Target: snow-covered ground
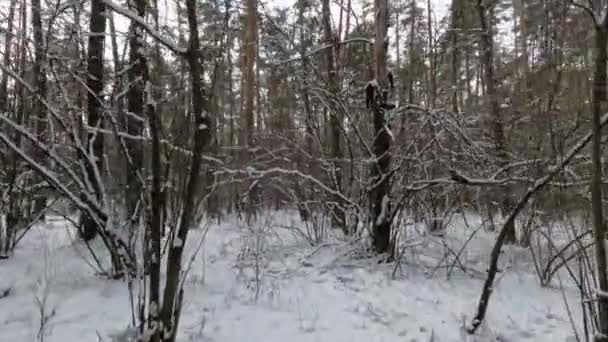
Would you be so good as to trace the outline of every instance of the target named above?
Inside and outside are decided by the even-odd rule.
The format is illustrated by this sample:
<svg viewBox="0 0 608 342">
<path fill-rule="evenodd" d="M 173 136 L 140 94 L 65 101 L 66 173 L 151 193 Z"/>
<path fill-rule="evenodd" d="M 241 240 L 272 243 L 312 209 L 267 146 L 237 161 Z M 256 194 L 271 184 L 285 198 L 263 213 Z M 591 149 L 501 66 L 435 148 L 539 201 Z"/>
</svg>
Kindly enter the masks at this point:
<svg viewBox="0 0 608 342">
<path fill-rule="evenodd" d="M 456 266 L 447 280 L 447 267 L 436 267 L 447 249 L 443 243 L 458 251 L 479 220 L 468 216 L 469 228 L 457 217 L 444 238 L 410 234 L 401 269 L 392 277 L 394 264 L 378 263 L 378 259 L 368 256 L 361 242 L 346 242 L 331 236 L 322 245 L 312 247 L 291 231 L 277 226 L 297 224 L 297 215 L 288 213 L 270 213 L 251 229 L 234 219 L 209 227 L 204 246 L 194 262 L 185 286 L 185 302 L 178 341 L 246 342 L 251 341 L 280 342 L 318 341 L 347 342 L 366 341 L 443 342 L 462 341 L 575 341 L 561 290 L 556 288 L 540 288 L 528 251 L 522 248 L 509 248 L 502 255 L 502 272 L 498 278 L 485 323 L 477 337 L 468 336 L 462 331 L 475 312 L 494 235 L 483 231 L 478 233 L 461 257 L 467 272 Z M 0 342 L 38 341 L 42 307 L 48 319 L 43 333 L 45 341 L 69 342 L 114 341 L 128 328 L 131 317 L 128 289 L 124 281 L 107 280 L 95 274 L 83 258 L 89 258 L 86 250 L 63 221 L 53 221 L 30 231 L 10 260 L 0 260 L 0 293 L 10 288 L 8 296 L 0 299 Z M 564 292 L 574 316 L 578 319 L 580 303 L 575 288 L 566 288 Z M 194 251 L 204 235 L 205 228 L 193 230 L 186 247 Z M 442 265 L 450 265 L 454 257 L 450 257 Z"/>
</svg>

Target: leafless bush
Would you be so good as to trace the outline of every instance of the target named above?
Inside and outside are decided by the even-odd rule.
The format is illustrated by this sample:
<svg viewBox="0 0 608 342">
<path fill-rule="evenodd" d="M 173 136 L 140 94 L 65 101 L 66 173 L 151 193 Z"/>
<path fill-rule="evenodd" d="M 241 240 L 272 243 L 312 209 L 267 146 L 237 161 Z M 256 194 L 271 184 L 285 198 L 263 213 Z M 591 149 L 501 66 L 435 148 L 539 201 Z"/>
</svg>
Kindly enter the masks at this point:
<svg viewBox="0 0 608 342">
<path fill-rule="evenodd" d="M 529 248 L 534 266 L 542 286 L 549 286 L 552 282 L 555 276 L 563 269 L 569 267 L 569 263 L 574 260 L 580 255 L 586 253 L 592 248 L 594 243 L 591 238 L 591 232 L 585 224 L 585 219 L 575 219 L 571 217 L 565 217 L 559 221 L 549 220 L 536 210 L 528 214 L 528 218 L 522 217 L 523 222 L 526 222 L 528 232 Z"/>
<path fill-rule="evenodd" d="M 43 342 L 48 334 L 50 333 L 48 325 L 50 321 L 56 314 L 56 307 L 54 306 L 49 307 L 50 303 L 50 295 L 55 275 L 55 270 L 48 246 L 45 246 L 44 250 L 43 263 L 44 261 L 43 273 L 37 281 L 35 290 L 34 299 L 36 305 L 38 322 L 37 341 L 39 342 Z"/>
<path fill-rule="evenodd" d="M 297 238 L 302 238 L 309 244 L 312 246 L 317 246 L 326 241 L 332 227 L 331 222 L 330 213 L 324 210 L 316 211 L 307 210 L 306 220 L 300 220 L 298 221 L 292 220 L 289 225 L 279 224 L 276 227 L 285 229 L 289 231 Z"/>
<path fill-rule="evenodd" d="M 258 300 L 261 292 L 264 275 L 264 270 L 267 266 L 268 260 L 269 239 L 276 236 L 270 217 L 266 217 L 265 222 L 247 224 L 246 229 L 246 233 L 243 237 L 243 242 L 240 250 L 237 256 L 237 267 L 246 284 L 247 288 L 253 289 L 255 302 Z"/>
<path fill-rule="evenodd" d="M 19 242 L 32 227 L 38 223 L 44 216 L 48 208 L 52 203 L 44 203 L 44 205 L 40 205 L 42 195 L 45 200 L 47 191 L 41 183 L 35 183 L 36 179 L 30 169 L 29 171 L 22 162 L 17 162 L 12 165 L 12 172 L 5 172 L 11 167 L 10 163 L 0 170 L 0 259 L 9 257 Z"/>
</svg>

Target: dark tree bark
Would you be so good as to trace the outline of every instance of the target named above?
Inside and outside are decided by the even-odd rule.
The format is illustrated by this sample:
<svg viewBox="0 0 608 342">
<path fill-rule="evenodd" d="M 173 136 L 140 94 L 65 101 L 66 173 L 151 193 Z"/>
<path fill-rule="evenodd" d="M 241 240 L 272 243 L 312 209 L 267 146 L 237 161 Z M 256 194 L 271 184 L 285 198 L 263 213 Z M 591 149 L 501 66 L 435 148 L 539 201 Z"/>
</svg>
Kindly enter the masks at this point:
<svg viewBox="0 0 608 342">
<path fill-rule="evenodd" d="M 144 40 L 142 27 L 132 22 L 129 32 L 129 62 L 127 102 L 127 109 L 130 115 L 125 115 L 126 126 L 126 130 L 129 135 L 136 136 L 141 136 L 143 131 L 144 109 L 144 87 L 147 80 L 147 62 L 144 54 Z M 143 167 L 143 149 L 139 140 L 129 139 L 126 142 L 127 150 L 129 157 L 127 161 L 126 170 L 125 199 L 127 212 L 127 216 L 134 220 L 133 224 L 136 224 L 138 215 L 135 211 L 141 195 L 142 184 L 138 176 Z M 139 16 L 145 18 L 146 2 L 141 0 L 129 1 L 133 11 Z"/>
<path fill-rule="evenodd" d="M 127 131 L 130 135 L 139 136 L 143 133 L 143 120 L 147 115 L 152 141 L 151 161 L 152 183 L 150 198 L 150 204 L 146 206 L 146 259 L 150 277 L 148 302 L 149 316 L 147 321 L 150 328 L 155 328 L 159 318 L 160 298 L 160 288 L 161 234 L 163 222 L 164 203 L 161 193 L 161 162 L 160 139 L 160 118 L 156 107 L 149 67 L 147 57 L 144 52 L 146 48 L 142 27 L 132 21 L 130 30 L 129 47 L 129 81 L 128 100 Z M 138 202 L 142 196 L 142 182 L 141 175 L 143 168 L 143 149 L 141 143 L 135 140 L 129 140 L 127 147 L 130 161 L 127 166 L 127 205 L 128 213 L 134 220 L 133 224 L 137 226 L 139 215 L 136 211 Z M 133 10 L 140 18 L 145 18 L 147 5 L 145 0 L 135 0 L 130 3 L 134 6 Z M 131 118 L 131 114 L 139 118 Z"/>
<path fill-rule="evenodd" d="M 459 0 L 452 0 L 451 9 L 451 22 L 450 24 L 451 30 L 449 34 L 451 43 L 451 67 L 450 71 L 451 83 L 451 105 L 453 113 L 459 113 L 459 107 L 460 73 L 460 51 L 458 35 L 457 31 L 460 25 L 461 19 L 461 4 Z"/>
<path fill-rule="evenodd" d="M 412 17 L 410 22 L 409 39 L 409 54 L 410 72 L 414 70 L 411 69 L 418 67 L 419 59 L 418 53 L 416 50 L 415 39 L 417 23 L 417 4 L 415 0 L 411 0 L 411 13 Z M 414 85 L 415 81 L 414 76 L 408 75 L 408 103 L 415 103 L 415 92 Z M 404 125 L 404 122 L 401 124 Z"/>
<path fill-rule="evenodd" d="M 431 108 L 435 107 L 437 96 L 437 88 L 436 65 L 436 58 L 435 53 L 433 32 L 432 17 L 432 5 L 431 0 L 427 0 L 427 27 L 428 35 L 429 67 L 429 87 L 428 91 L 429 97 L 429 104 Z"/>
<path fill-rule="evenodd" d="M 494 67 L 494 45 L 491 26 L 492 21 L 489 17 L 488 12 L 493 10 L 486 7 L 483 0 L 478 0 L 476 7 L 481 31 L 480 47 L 481 51 L 481 61 L 483 69 L 483 76 L 486 92 L 490 107 L 490 117 L 488 121 L 494 145 L 496 157 L 498 158 L 500 167 L 508 164 L 508 156 L 505 137 L 503 119 L 501 114 L 499 101 L 496 87 L 496 83 Z M 510 211 L 512 206 L 510 196 L 510 191 L 507 187 L 502 199 L 504 213 Z M 514 222 L 508 228 L 506 239 L 506 243 L 515 243 L 516 239 Z"/>
<path fill-rule="evenodd" d="M 602 192 L 602 154 L 601 150 L 602 138 L 601 116 L 606 107 L 607 96 L 606 92 L 607 80 L 608 53 L 606 49 L 608 44 L 608 16 L 603 23 L 595 23 L 595 66 L 592 93 L 592 123 L 593 135 L 591 156 L 592 160 L 592 177 L 590 188 L 592 203 L 592 216 L 595 241 L 596 265 L 599 287 L 603 294 L 598 299 L 598 312 L 599 330 L 594 342 L 608 342 L 608 297 L 604 294 L 608 292 L 608 276 L 606 254 L 606 227 L 603 215 Z"/>
<path fill-rule="evenodd" d="M 197 6 L 197 0 L 186 0 L 186 9 L 189 31 L 189 47 L 186 56 L 190 71 L 192 98 L 192 110 L 195 123 L 194 141 L 192 148 L 193 152 L 183 204 L 183 216 L 168 251 L 166 279 L 160 316 L 163 332 L 161 342 L 174 342 L 176 337 L 182 301 L 182 291 L 179 287 L 183 252 L 188 233 L 194 223 L 197 195 L 201 181 L 201 162 L 205 149 L 211 138 L 210 134 L 211 122 L 208 111 L 208 103 L 205 93 L 203 81 L 204 71 L 200 45 L 196 10 Z"/>
<path fill-rule="evenodd" d="M 124 85 L 123 78 L 120 74 L 123 68 L 123 62 L 119 56 L 116 27 L 115 29 L 114 13 L 112 11 L 108 18 L 109 22 L 109 26 L 111 41 L 112 51 L 112 55 L 114 66 L 114 72 L 116 76 L 114 79 L 112 99 L 113 103 L 112 104 L 116 109 L 119 114 L 124 114 L 124 97 L 120 96 L 121 97 L 116 96 L 122 91 Z"/>
<path fill-rule="evenodd" d="M 314 126 L 312 110 L 310 101 L 309 90 L 305 81 L 301 91 L 305 114 L 305 123 L 306 135 L 305 139 L 306 143 L 306 149 L 308 153 L 313 154 L 313 148 Z M 300 55 L 302 59 L 302 67 L 304 78 L 308 75 L 309 62 L 306 56 L 308 45 L 306 42 L 304 16 L 306 9 L 307 1 L 303 0 L 298 1 L 299 13 L 300 37 Z"/>
<path fill-rule="evenodd" d="M 254 139 L 255 113 L 255 99 L 258 94 L 257 87 L 255 67 L 257 56 L 257 38 L 258 34 L 257 13 L 257 0 L 246 0 L 246 26 L 243 49 L 243 64 L 244 70 L 242 80 L 242 86 L 241 95 L 243 103 L 241 137 L 241 146 L 244 151 L 244 160 L 252 161 L 254 157 L 252 150 L 255 144 Z M 248 223 L 255 214 L 257 203 L 257 190 L 254 188 L 249 190 L 249 201 L 247 201 L 245 210 Z M 257 105 L 259 109 L 260 104 L 258 99 Z"/>
<path fill-rule="evenodd" d="M 342 184 L 342 171 L 340 162 L 342 158 L 341 141 L 341 117 L 339 113 L 331 104 L 334 100 L 330 100 L 330 107 L 328 108 L 330 119 L 330 153 L 333 160 L 332 169 L 330 173 L 332 183 L 337 192 L 341 192 Z M 331 95 L 337 95 L 339 91 L 339 82 L 335 63 L 334 48 L 330 47 L 325 50 L 325 60 L 328 77 L 329 90 Z M 344 208 L 341 198 L 336 196 L 329 200 L 334 203 L 331 207 L 331 213 L 333 224 L 347 233 Z M 326 44 L 331 44 L 336 42 L 332 32 L 330 7 L 329 0 L 322 0 L 322 7 L 323 36 Z"/>
<path fill-rule="evenodd" d="M 237 155 L 235 152 L 236 143 L 237 143 L 236 137 L 237 135 L 235 126 L 236 114 L 237 113 L 236 96 L 234 89 L 234 63 L 232 59 L 232 56 L 229 52 L 226 56 L 226 62 L 228 70 L 228 85 L 229 107 L 229 142 L 231 159 L 236 159 Z M 237 211 L 238 193 L 238 186 L 234 184 L 230 186 L 229 197 L 230 201 L 228 209 L 229 214 L 232 210 Z M 233 30 L 228 28 L 228 38 L 227 36 L 228 43 L 226 47 L 228 51 L 232 50 L 235 39 L 233 35 Z M 226 5 L 227 7 L 231 6 L 231 0 L 227 0 Z"/>
<path fill-rule="evenodd" d="M 106 24 L 105 6 L 102 0 L 92 0 L 89 29 L 90 33 L 88 40 L 87 75 L 86 83 L 89 90 L 87 98 L 88 126 L 103 128 L 103 93 L 104 79 L 103 60 Z M 92 185 L 97 199 L 101 200 L 102 196 L 100 186 L 96 180 L 96 171 L 101 177 L 103 168 L 104 139 L 102 134 L 96 134 L 90 131 L 87 135 L 87 151 L 92 150 L 95 164 L 97 170 L 86 160 L 80 160 L 85 166 L 87 176 Z M 80 232 L 83 239 L 87 240 L 91 240 L 96 237 L 98 230 L 102 228 L 97 226 L 95 220 L 85 213 L 83 213 Z"/>
<path fill-rule="evenodd" d="M 308 79 L 309 67 L 310 60 L 306 56 L 309 45 L 309 40 L 306 35 L 305 14 L 309 5 L 306 0 L 298 0 L 297 4 L 298 8 L 298 20 L 300 45 L 298 51 L 300 55 L 303 80 L 300 89 L 300 93 L 304 111 L 304 117 L 305 135 L 304 139 L 305 145 L 305 150 L 310 156 L 310 160 L 303 158 L 298 159 L 300 169 L 306 170 L 310 175 L 316 175 L 316 166 L 315 162 L 316 154 L 314 144 L 314 139 L 315 135 L 313 110 L 310 99 Z M 305 202 L 310 198 L 310 187 L 298 186 L 297 190 L 300 201 Z M 308 221 L 310 214 L 309 208 L 304 204 L 298 204 L 299 213 L 302 221 Z"/>
<path fill-rule="evenodd" d="M 9 201 L 9 205 L 6 221 L 6 230 L 4 235 L 0 239 L 0 255 L 8 256 L 13 247 L 13 240 L 17 216 L 15 212 L 17 208 L 16 201 Z M 12 0 L 9 9 L 8 27 L 6 37 L 4 51 L 4 65 L 9 67 L 11 59 L 11 47 L 13 35 L 13 28 L 15 13 L 16 0 Z M 14 188 L 19 166 L 17 153 L 12 152 L 9 156 L 8 160 L 11 165 L 7 167 L 8 171 L 9 188 L 7 193 L 11 194 Z M 2 80 L 0 82 L 0 112 L 8 111 L 9 107 L 8 94 L 8 82 L 9 72 L 3 72 Z M 16 57 L 20 72 L 20 76 L 24 78 L 25 56 L 25 33 L 23 29 L 19 38 L 20 48 Z M 19 105 L 17 109 L 17 120 L 22 119 L 23 90 L 22 84 L 16 84 L 16 90 Z M 18 28 L 25 27 L 26 19 L 26 4 L 22 3 L 20 11 L 21 20 Z M 15 141 L 18 147 L 20 144 L 20 134 L 14 133 Z"/>
<path fill-rule="evenodd" d="M 392 249 L 390 245 L 391 230 L 390 209 L 390 176 L 389 172 L 391 161 L 390 149 L 391 145 L 391 135 L 385 119 L 385 109 L 389 86 L 387 76 L 387 50 L 388 0 L 374 0 L 376 14 L 374 51 L 375 67 L 375 78 L 378 83 L 375 90 L 376 94 L 372 106 L 372 113 L 374 132 L 373 151 L 376 161 L 372 166 L 371 172 L 372 178 L 371 200 L 373 235 L 373 245 L 377 253 L 388 253 L 392 255 Z"/>
<path fill-rule="evenodd" d="M 34 77 L 34 86 L 40 98 L 45 99 L 47 95 L 46 61 L 45 50 L 43 39 L 42 22 L 41 12 L 42 13 L 41 0 L 32 0 L 32 22 L 34 41 L 34 52 L 35 58 L 32 70 Z M 33 101 L 33 112 L 36 117 L 36 133 L 41 142 L 46 142 L 47 128 L 47 118 L 46 107 L 39 101 Z M 38 194 L 35 199 L 34 207 L 36 212 L 44 210 L 46 206 L 46 196 Z M 39 151 L 37 158 L 42 165 L 46 165 L 44 152 Z M 45 219 L 42 215 L 40 219 Z"/>
</svg>

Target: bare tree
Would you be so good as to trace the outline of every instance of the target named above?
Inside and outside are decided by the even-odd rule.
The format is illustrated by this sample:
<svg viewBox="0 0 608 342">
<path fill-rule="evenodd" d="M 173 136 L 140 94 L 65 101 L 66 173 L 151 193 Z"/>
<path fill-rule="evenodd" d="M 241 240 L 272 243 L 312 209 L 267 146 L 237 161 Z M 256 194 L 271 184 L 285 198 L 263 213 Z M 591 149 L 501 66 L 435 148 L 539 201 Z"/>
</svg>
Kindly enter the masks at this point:
<svg viewBox="0 0 608 342">
<path fill-rule="evenodd" d="M 602 111 L 606 109 L 605 105 L 607 100 L 606 88 L 608 80 L 606 72 L 608 65 L 608 54 L 607 50 L 608 44 L 608 14 L 604 14 L 600 19 L 592 18 L 595 31 L 595 53 L 594 62 L 595 66 L 593 78 L 592 99 L 592 127 L 593 135 L 591 156 L 592 160 L 592 177 L 590 185 L 592 208 L 592 215 L 595 239 L 596 265 L 599 289 L 603 293 L 608 293 L 608 276 L 605 241 L 606 237 L 606 227 L 603 215 L 602 192 L 602 154 L 601 150 L 602 140 L 602 126 L 601 119 Z M 608 297 L 603 295 L 598 297 L 598 308 L 599 330 L 595 337 L 596 342 L 608 342 Z M 601 5 L 606 8 L 600 11 L 604 13 L 608 10 L 608 5 Z"/>
<path fill-rule="evenodd" d="M 9 6 L 9 11 L 7 19 L 7 26 L 5 38 L 4 43 L 4 52 L 3 61 L 4 65 L 10 65 L 11 61 L 13 36 L 13 30 L 16 4 L 16 0 L 11 0 Z M 4 111 L 7 110 L 8 100 L 8 82 L 9 76 L 7 72 L 2 72 L 2 77 L 0 81 L 0 111 Z"/>
<path fill-rule="evenodd" d="M 508 163 L 508 154 L 506 144 L 503 119 L 501 113 L 499 100 L 496 87 L 496 81 L 494 67 L 494 42 L 491 17 L 494 11 L 493 7 L 482 0 L 478 0 L 476 5 L 481 33 L 480 43 L 481 55 L 481 61 L 483 68 L 484 81 L 487 97 L 489 101 L 490 118 L 488 121 L 489 127 L 493 141 L 496 155 L 502 167 Z M 509 191 L 503 197 L 503 210 L 506 211 L 510 210 L 511 204 Z M 509 232 L 506 238 L 508 242 L 516 242 L 515 227 L 513 224 L 513 227 L 509 227 Z"/>
<path fill-rule="evenodd" d="M 241 133 L 240 138 L 241 146 L 246 153 L 247 159 L 251 160 L 253 156 L 251 151 L 254 146 L 255 105 L 255 98 L 257 93 L 255 68 L 257 56 L 257 41 L 258 37 L 257 10 L 257 0 L 246 0 L 246 29 L 244 39 L 243 68 L 244 66 L 243 79 L 243 85 L 241 90 L 243 105 Z M 248 222 L 255 211 L 257 192 L 253 183 L 252 188 L 248 190 L 248 194 L 249 200 L 245 209 Z M 257 103 L 258 108 L 261 103 Z"/>
<path fill-rule="evenodd" d="M 192 147 L 192 156 L 185 195 L 184 193 L 182 218 L 179 226 L 172 239 L 172 243 L 168 251 L 165 288 L 164 288 L 162 308 L 160 312 L 160 328 L 157 333 L 156 341 L 171 342 L 175 341 L 183 297 L 183 291 L 179 286 L 183 253 L 188 233 L 195 221 L 196 197 L 201 180 L 201 162 L 206 145 L 210 142 L 211 117 L 209 116 L 207 99 L 205 93 L 203 80 L 204 72 L 198 31 L 197 4 L 196 0 L 187 0 L 186 5 L 189 33 L 189 46 L 185 56 L 188 62 L 190 74 L 192 94 L 192 110 L 195 126 L 194 140 Z"/>
<path fill-rule="evenodd" d="M 389 213 L 391 209 L 390 188 L 390 172 L 391 156 L 390 151 L 392 136 L 385 117 L 385 111 L 389 108 L 388 97 L 390 88 L 387 65 L 387 59 L 388 39 L 387 35 L 388 23 L 388 0 L 374 0 L 375 19 L 374 67 L 375 80 L 367 86 L 373 88 L 373 100 L 371 104 L 374 132 L 373 150 L 375 161 L 371 167 L 372 182 L 371 189 L 371 222 L 373 237 L 373 245 L 377 253 L 387 253 L 392 254 L 390 243 L 391 233 L 391 219 Z"/>
<path fill-rule="evenodd" d="M 88 126 L 99 128 L 103 128 L 104 72 L 104 65 L 103 60 L 106 23 L 105 6 L 102 0 L 92 0 L 89 27 L 87 66 L 87 79 L 86 84 L 89 90 L 87 98 Z M 86 171 L 86 175 L 93 189 L 96 199 L 101 202 L 102 198 L 101 180 L 103 167 L 103 151 L 104 153 L 103 135 L 93 132 L 89 132 L 87 139 L 87 150 L 92 151 L 95 159 L 92 161 L 85 156 L 81 155 L 83 165 Z M 80 231 L 82 236 L 85 240 L 91 240 L 97 235 L 98 229 L 102 229 L 89 215 L 83 214 Z"/>
<path fill-rule="evenodd" d="M 144 54 L 145 49 L 144 42 L 143 29 L 135 23 L 131 23 L 129 35 L 129 53 L 128 76 L 127 109 L 128 113 L 125 117 L 127 133 L 133 136 L 139 136 L 143 133 L 144 109 L 144 88 L 148 80 L 147 69 L 147 60 Z M 142 187 L 141 180 L 138 176 L 142 170 L 143 164 L 143 151 L 140 141 L 129 140 L 126 142 L 128 155 L 126 169 L 125 203 L 126 203 L 127 216 L 136 224 L 139 216 L 136 212 L 141 195 L 141 191 Z M 146 11 L 146 3 L 141 1 L 137 0 L 128 2 L 134 11 L 139 17 L 145 17 Z"/>
<path fill-rule="evenodd" d="M 460 28 L 461 20 L 461 0 L 452 0 L 450 16 L 450 30 L 449 34 L 451 42 L 451 67 L 450 72 L 451 80 L 451 93 L 452 91 L 451 106 L 453 113 L 459 113 L 460 76 L 460 53 L 458 29 Z"/>
<path fill-rule="evenodd" d="M 32 21 L 34 44 L 34 50 L 35 58 L 32 70 L 35 78 L 34 82 L 34 86 L 38 95 L 44 99 L 47 95 L 47 78 L 45 48 L 43 39 L 42 16 L 42 8 L 40 0 L 32 0 Z M 46 125 L 47 120 L 46 109 L 39 101 L 34 101 L 33 106 L 33 110 L 36 120 L 36 133 L 41 141 L 46 141 L 47 130 Z M 34 206 L 36 211 L 43 211 L 46 207 L 46 196 L 38 194 Z M 40 152 L 39 161 L 44 164 L 46 159 L 44 153 Z"/>
<path fill-rule="evenodd" d="M 323 39 L 329 46 L 325 51 L 325 65 L 326 63 L 329 90 L 330 94 L 335 95 L 339 92 L 339 83 L 335 60 L 334 48 L 335 38 L 332 31 L 331 16 L 329 0 L 322 0 Z M 330 104 L 328 109 L 330 117 L 330 155 L 333 160 L 330 173 L 331 181 L 334 185 L 336 191 L 340 192 L 342 187 L 342 166 L 340 162 L 342 158 L 341 143 L 341 121 L 339 112 Z M 340 228 L 347 234 L 344 210 L 341 199 L 334 197 L 330 200 L 335 203 L 330 206 L 332 218 L 334 225 Z"/>
</svg>

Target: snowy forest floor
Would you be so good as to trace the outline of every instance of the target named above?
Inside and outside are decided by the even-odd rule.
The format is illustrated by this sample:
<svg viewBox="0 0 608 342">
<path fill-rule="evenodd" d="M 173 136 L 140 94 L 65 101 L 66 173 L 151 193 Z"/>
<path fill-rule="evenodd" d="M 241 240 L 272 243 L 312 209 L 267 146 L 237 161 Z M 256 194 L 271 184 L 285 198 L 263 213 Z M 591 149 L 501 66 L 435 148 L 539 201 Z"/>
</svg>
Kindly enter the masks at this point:
<svg viewBox="0 0 608 342">
<path fill-rule="evenodd" d="M 460 257 L 466 272 L 457 264 L 447 278 L 448 267 L 454 263 L 453 255 L 442 261 L 448 246 L 457 253 L 481 220 L 471 215 L 456 217 L 443 237 L 429 236 L 411 229 L 405 239 L 407 246 L 400 268 L 393 277 L 394 264 L 378 263 L 378 259 L 368 254 L 362 241 L 344 241 L 330 233 L 323 244 L 312 246 L 287 226 L 298 226 L 297 214 L 289 212 L 269 212 L 252 228 L 235 219 L 227 219 L 222 223 L 191 231 L 186 248 L 192 255 L 205 235 L 204 245 L 194 261 L 185 285 L 185 302 L 177 341 L 253 342 L 258 341 L 329 341 L 338 342 L 375 341 L 434 342 L 492 341 L 575 341 L 564 299 L 564 293 L 575 320 L 580 318 L 580 298 L 574 286 L 542 288 L 535 273 L 529 250 L 518 247 L 507 247 L 500 258 L 502 271 L 496 283 L 486 320 L 476 337 L 467 336 L 463 329 L 475 312 L 495 234 L 480 229 Z M 84 261 L 89 255 L 83 243 L 75 238 L 75 230 L 66 227 L 65 221 L 48 218 L 46 223 L 30 231 L 9 260 L 0 260 L 0 293 L 11 290 L 0 302 L 0 342 L 37 341 L 39 333 L 47 342 L 96 341 L 120 341 L 132 318 L 126 282 L 103 279 Z M 44 331 L 40 332 L 42 307 L 46 318 Z"/>
</svg>

